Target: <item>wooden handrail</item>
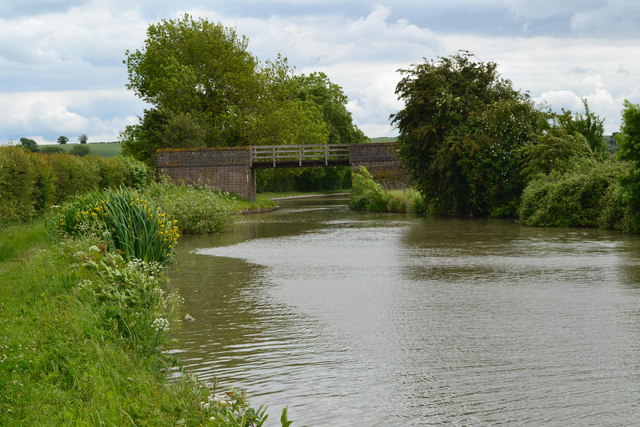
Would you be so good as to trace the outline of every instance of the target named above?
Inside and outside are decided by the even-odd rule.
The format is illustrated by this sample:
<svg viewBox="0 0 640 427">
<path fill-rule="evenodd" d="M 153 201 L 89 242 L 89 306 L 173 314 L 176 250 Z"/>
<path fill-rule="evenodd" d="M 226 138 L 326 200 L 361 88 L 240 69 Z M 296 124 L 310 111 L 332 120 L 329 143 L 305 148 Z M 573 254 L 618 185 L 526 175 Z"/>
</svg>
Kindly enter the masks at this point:
<svg viewBox="0 0 640 427">
<path fill-rule="evenodd" d="M 323 145 L 283 145 L 261 146 L 251 146 L 251 164 L 259 162 L 272 162 L 274 168 L 278 162 L 289 161 L 297 161 L 300 167 L 305 160 L 324 161 L 327 166 L 331 160 L 344 160 L 349 158 L 349 144 L 327 144 Z"/>
</svg>

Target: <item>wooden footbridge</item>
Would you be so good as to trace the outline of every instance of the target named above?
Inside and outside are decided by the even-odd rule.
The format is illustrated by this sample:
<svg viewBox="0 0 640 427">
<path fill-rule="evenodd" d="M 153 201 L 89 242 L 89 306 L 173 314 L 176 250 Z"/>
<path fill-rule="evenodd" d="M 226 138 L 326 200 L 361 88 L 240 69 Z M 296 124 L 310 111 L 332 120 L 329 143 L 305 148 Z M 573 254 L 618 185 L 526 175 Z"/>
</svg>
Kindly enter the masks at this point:
<svg viewBox="0 0 640 427">
<path fill-rule="evenodd" d="M 292 145 L 270 146 L 249 146 L 251 155 L 251 166 L 258 169 L 263 168 L 282 168 L 301 167 L 336 166 L 350 166 L 350 144 L 326 144 L 324 145 Z"/>
<path fill-rule="evenodd" d="M 237 194 L 244 198 L 255 201 L 256 169 L 276 168 L 352 166 L 352 167 L 365 166 L 378 181 L 389 187 L 396 187 L 400 183 L 406 183 L 406 174 L 402 169 L 396 153 L 396 143 L 364 143 L 360 144 L 289 145 L 191 149 L 162 149 L 157 151 L 157 167 L 159 172 L 178 182 L 201 185 Z"/>
</svg>

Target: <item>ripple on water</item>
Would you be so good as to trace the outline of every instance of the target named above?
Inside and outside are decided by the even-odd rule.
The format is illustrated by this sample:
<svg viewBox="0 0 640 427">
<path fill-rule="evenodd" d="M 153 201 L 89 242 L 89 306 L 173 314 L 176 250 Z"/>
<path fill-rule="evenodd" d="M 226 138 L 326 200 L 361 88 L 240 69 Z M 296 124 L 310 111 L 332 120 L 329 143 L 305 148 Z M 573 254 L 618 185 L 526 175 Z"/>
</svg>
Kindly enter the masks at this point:
<svg viewBox="0 0 640 427">
<path fill-rule="evenodd" d="M 640 423 L 640 362 L 640 254 L 637 238 L 595 230 L 529 229 L 504 221 L 478 220 L 444 220 L 348 213 L 343 207 L 319 206 L 296 208 L 261 215 L 234 234 L 236 241 L 201 246 L 202 238 L 183 239 L 178 257 L 178 272 L 171 279 L 186 299 L 185 308 L 197 321 L 183 325 L 174 333 L 180 344 L 172 351 L 201 378 L 219 378 L 223 383 L 246 388 L 255 405 L 269 404 L 273 423 L 282 407 L 289 406 L 290 417 L 299 425 L 495 425 L 632 425 Z"/>
</svg>

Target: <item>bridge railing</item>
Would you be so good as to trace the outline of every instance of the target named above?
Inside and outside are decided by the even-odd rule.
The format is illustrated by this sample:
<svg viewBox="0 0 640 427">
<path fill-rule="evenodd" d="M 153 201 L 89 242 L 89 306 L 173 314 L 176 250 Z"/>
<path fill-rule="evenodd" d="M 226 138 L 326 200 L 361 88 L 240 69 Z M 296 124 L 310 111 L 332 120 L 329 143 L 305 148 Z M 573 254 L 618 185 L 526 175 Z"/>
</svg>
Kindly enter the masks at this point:
<svg viewBox="0 0 640 427">
<path fill-rule="evenodd" d="M 302 166 L 303 162 L 316 161 L 314 162 L 323 161 L 326 166 L 333 161 L 349 161 L 349 144 L 327 144 L 323 145 L 289 145 L 267 146 L 251 146 L 251 163 L 272 163 L 274 168 L 279 163 L 287 163 L 298 162 L 298 166 Z"/>
</svg>

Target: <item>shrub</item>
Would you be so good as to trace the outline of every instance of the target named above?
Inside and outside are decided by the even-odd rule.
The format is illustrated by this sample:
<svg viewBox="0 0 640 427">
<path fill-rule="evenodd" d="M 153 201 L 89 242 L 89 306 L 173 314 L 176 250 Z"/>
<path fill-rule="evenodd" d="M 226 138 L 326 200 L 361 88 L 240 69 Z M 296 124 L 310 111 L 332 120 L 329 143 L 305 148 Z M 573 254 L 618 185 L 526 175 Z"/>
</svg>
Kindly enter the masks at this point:
<svg viewBox="0 0 640 427">
<path fill-rule="evenodd" d="M 97 167 L 100 179 L 99 184 L 99 188 L 118 187 L 125 185 L 129 171 L 128 169 L 128 165 L 119 158 L 110 158 L 99 156 L 95 156 L 91 155 L 86 157 L 84 160 L 94 163 Z"/>
<path fill-rule="evenodd" d="M 584 226 L 591 227 L 614 221 L 616 209 L 607 212 L 607 206 L 611 207 L 614 196 L 615 189 L 626 168 L 625 164 L 613 162 L 598 163 L 591 161 L 586 161 L 575 165 L 573 169 L 565 173 L 555 172 L 548 175 L 542 175 L 530 182 L 523 192 L 519 214 L 520 221 L 525 225 L 534 226 L 546 226 L 569 227 Z"/>
<path fill-rule="evenodd" d="M 219 232 L 229 227 L 235 222 L 237 215 L 233 210 L 231 199 L 226 197 L 224 193 L 218 193 L 206 188 L 201 188 L 185 185 L 174 185 L 167 182 L 151 184 L 144 192 L 164 210 L 177 219 L 183 233 L 202 233 Z"/>
<path fill-rule="evenodd" d="M 407 213 L 407 206 L 408 205 L 407 200 L 398 195 L 393 194 L 389 194 L 387 198 L 386 209 L 387 212 L 398 213 Z"/>
<path fill-rule="evenodd" d="M 430 210 L 419 191 L 413 188 L 410 188 L 405 191 L 406 196 L 409 200 L 408 205 L 408 212 L 416 214 L 429 214 Z"/>
<path fill-rule="evenodd" d="M 373 180 L 372 176 L 365 167 L 360 166 L 352 175 L 352 189 L 351 198 L 349 205 L 352 210 L 361 211 L 384 212 L 387 210 L 387 195 L 381 186 Z"/>
<path fill-rule="evenodd" d="M 155 351 L 161 335 L 167 331 L 169 325 L 166 316 L 168 305 L 158 277 L 162 267 L 159 263 L 153 262 L 148 263 L 140 260 L 125 261 L 122 256 L 106 251 L 102 251 L 96 246 L 92 246 L 87 253 L 79 253 L 83 265 L 96 273 L 93 280 L 84 280 L 79 283 L 79 287 L 83 294 L 83 298 L 96 308 L 104 329 L 112 330 L 135 347 L 139 346 L 150 352 Z"/>
<path fill-rule="evenodd" d="M 122 187 L 116 190 L 108 189 L 78 196 L 62 207 L 58 215 L 57 226 L 58 230 L 69 235 L 94 234 L 103 239 L 112 249 L 117 251 L 127 260 L 137 259 L 148 262 L 155 261 L 165 265 L 173 255 L 175 245 L 179 236 L 179 231 L 175 220 L 136 191 Z"/>
<path fill-rule="evenodd" d="M 128 156 L 120 156 L 116 158 L 126 167 L 127 172 L 124 184 L 129 187 L 135 188 L 140 190 L 146 186 L 151 182 L 153 174 L 150 168 L 143 162 Z"/>
<path fill-rule="evenodd" d="M 33 200 L 34 187 L 37 181 L 37 169 L 34 164 L 35 155 L 23 148 L 19 147 L 2 147 L 0 150 L 0 224 L 6 224 L 15 222 L 26 221 L 32 218 L 35 212 Z"/>
<path fill-rule="evenodd" d="M 32 160 L 36 170 L 36 179 L 34 185 L 32 196 L 34 209 L 37 211 L 43 211 L 54 204 L 56 195 L 56 176 L 51 166 L 40 156 L 33 156 Z"/>
<path fill-rule="evenodd" d="M 77 156 L 73 156 L 66 154 L 60 153 L 43 156 L 45 160 L 54 171 L 56 178 L 56 186 L 55 203 L 59 204 L 71 196 L 88 192 L 98 187 L 100 180 L 99 169 L 95 164 Z"/>
<path fill-rule="evenodd" d="M 79 144 L 81 145 L 75 145 L 70 149 L 69 154 L 79 156 L 81 157 L 90 154 L 90 148 L 84 143 Z"/>
<path fill-rule="evenodd" d="M 151 172 L 143 163 L 130 158 L 121 157 L 115 158 L 108 158 L 96 156 L 77 157 L 65 153 L 41 154 L 32 153 L 22 147 L 0 147 L 0 225 L 30 220 L 37 214 L 56 204 L 60 204 L 71 196 L 88 192 L 97 188 L 118 187 L 124 185 L 142 188 L 150 182 Z"/>
</svg>

